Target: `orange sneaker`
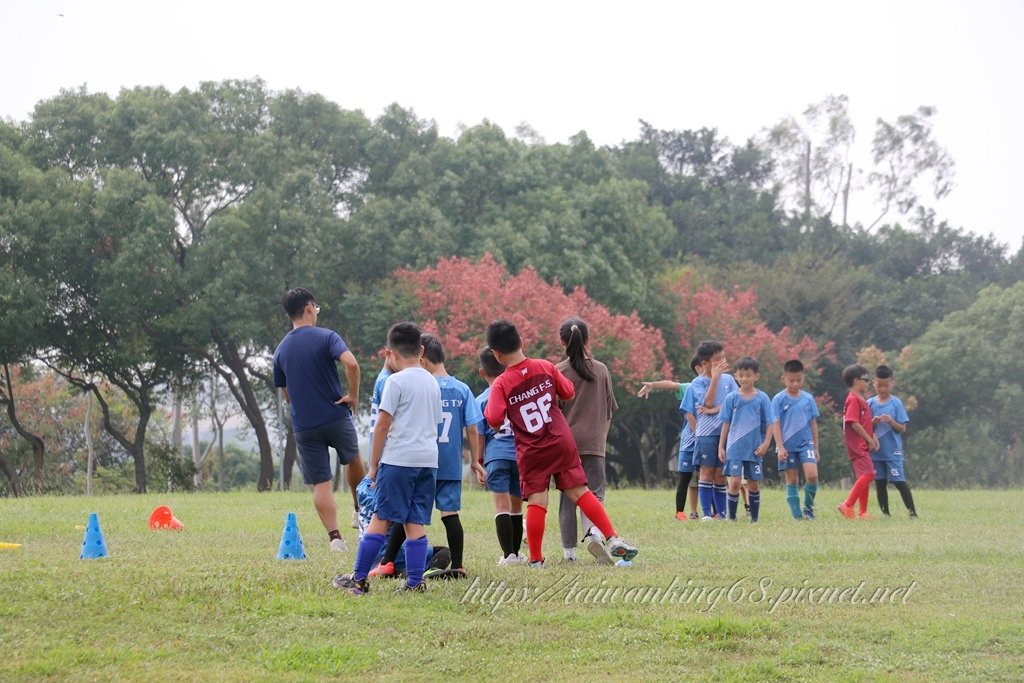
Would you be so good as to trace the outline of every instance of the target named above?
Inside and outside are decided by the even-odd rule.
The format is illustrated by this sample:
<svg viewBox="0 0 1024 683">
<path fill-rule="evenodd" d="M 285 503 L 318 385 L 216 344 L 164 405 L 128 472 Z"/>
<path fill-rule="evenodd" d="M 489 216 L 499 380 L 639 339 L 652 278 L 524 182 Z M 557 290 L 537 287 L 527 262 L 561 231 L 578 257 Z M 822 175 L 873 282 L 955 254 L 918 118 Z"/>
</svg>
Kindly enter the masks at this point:
<svg viewBox="0 0 1024 683">
<path fill-rule="evenodd" d="M 369 578 L 392 577 L 395 575 L 395 570 L 394 563 L 387 563 L 385 564 L 379 564 L 368 573 Z"/>
<path fill-rule="evenodd" d="M 842 515 L 844 517 L 848 519 L 855 519 L 855 514 L 853 508 L 849 506 L 844 502 L 839 505 L 837 509 Z"/>
<path fill-rule="evenodd" d="M 689 518 L 686 512 L 681 511 L 676 513 L 676 520 L 681 521 L 685 521 Z"/>
<path fill-rule="evenodd" d="M 872 519 L 871 515 L 866 511 L 861 513 L 856 517 L 860 520 L 864 520 L 868 521 Z"/>
</svg>

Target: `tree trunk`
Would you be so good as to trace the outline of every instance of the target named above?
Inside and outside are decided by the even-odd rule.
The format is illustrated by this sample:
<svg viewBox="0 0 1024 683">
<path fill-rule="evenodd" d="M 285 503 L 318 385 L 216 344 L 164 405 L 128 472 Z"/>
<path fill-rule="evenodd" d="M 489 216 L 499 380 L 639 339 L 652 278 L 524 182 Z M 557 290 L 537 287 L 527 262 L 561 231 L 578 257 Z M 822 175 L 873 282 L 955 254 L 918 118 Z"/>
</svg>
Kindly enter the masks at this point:
<svg viewBox="0 0 1024 683">
<path fill-rule="evenodd" d="M 91 434 L 91 416 L 93 400 L 91 394 L 87 394 L 88 403 L 84 420 L 84 435 L 87 451 L 87 470 L 86 491 L 87 495 L 92 495 L 92 489 L 95 461 L 94 449 Z"/>
<path fill-rule="evenodd" d="M 284 490 L 290 490 L 293 469 L 297 455 L 297 445 L 292 431 L 290 428 L 286 430 L 286 440 L 284 456 L 283 476 Z"/>
<path fill-rule="evenodd" d="M 10 484 L 13 497 L 18 498 L 21 493 L 18 481 L 17 473 L 7 459 L 0 453 L 0 470 L 2 470 L 6 476 Z"/>
<path fill-rule="evenodd" d="M 45 445 L 41 437 L 27 430 L 18 418 L 13 390 L 13 385 L 9 366 L 5 363 L 3 367 L 6 398 L 0 393 L 0 403 L 5 404 L 7 413 L 11 423 L 18 434 L 30 443 L 33 454 L 33 476 L 37 486 L 41 486 L 45 452 Z"/>
<path fill-rule="evenodd" d="M 218 331 L 214 331 L 213 338 L 217 346 L 220 357 L 229 370 L 225 370 L 213 359 L 209 359 L 216 370 L 225 379 L 243 412 L 249 420 L 257 437 L 260 454 L 260 473 L 258 484 L 258 491 L 270 491 L 273 485 L 273 464 L 272 449 L 266 424 L 245 367 L 235 343 L 227 339 Z"/>
</svg>

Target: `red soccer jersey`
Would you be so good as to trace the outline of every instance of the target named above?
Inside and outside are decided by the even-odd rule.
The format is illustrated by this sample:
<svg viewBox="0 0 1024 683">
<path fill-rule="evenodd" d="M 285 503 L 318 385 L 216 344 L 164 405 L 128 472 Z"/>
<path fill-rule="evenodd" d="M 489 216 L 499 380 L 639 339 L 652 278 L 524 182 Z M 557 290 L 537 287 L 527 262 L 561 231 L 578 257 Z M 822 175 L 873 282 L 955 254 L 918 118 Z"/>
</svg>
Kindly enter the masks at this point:
<svg viewBox="0 0 1024 683">
<path fill-rule="evenodd" d="M 492 383 L 490 396 L 483 416 L 490 425 L 501 424 L 507 415 L 513 429 L 520 475 L 524 479 L 556 474 L 578 465 L 580 460 L 572 432 L 558 405 L 557 399 L 568 400 L 574 397 L 573 384 L 547 360 L 530 358 L 510 367 Z"/>
<path fill-rule="evenodd" d="M 846 398 L 844 408 L 844 435 L 847 448 L 851 458 L 855 455 L 869 455 L 869 444 L 851 428 L 851 423 L 859 423 L 868 435 L 873 435 L 872 412 L 866 401 L 859 395 L 851 391 Z"/>
</svg>

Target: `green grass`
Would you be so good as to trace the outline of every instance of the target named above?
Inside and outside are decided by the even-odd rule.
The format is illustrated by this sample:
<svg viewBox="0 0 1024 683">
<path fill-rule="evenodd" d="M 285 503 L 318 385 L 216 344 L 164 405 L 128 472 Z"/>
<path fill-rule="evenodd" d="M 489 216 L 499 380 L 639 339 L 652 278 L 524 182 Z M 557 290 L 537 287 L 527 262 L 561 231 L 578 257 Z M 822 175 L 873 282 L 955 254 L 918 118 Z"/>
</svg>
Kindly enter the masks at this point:
<svg viewBox="0 0 1024 683">
<path fill-rule="evenodd" d="M 359 598 L 331 589 L 330 576 L 350 569 L 355 553 L 330 553 L 308 494 L 298 493 L 0 499 L 0 541 L 22 543 L 21 550 L 0 552 L 0 680 L 300 680 L 390 678 L 396 680 L 576 680 L 583 678 L 670 680 L 1024 680 L 1024 521 L 1020 491 L 914 492 L 923 517 L 911 522 L 900 511 L 891 519 L 851 523 L 831 513 L 841 494 L 836 490 L 819 493 L 819 521 L 799 524 L 789 519 L 782 492 L 767 491 L 760 525 L 674 521 L 672 491 L 610 491 L 608 510 L 625 536 L 642 548 L 634 568 L 598 568 L 588 558 L 574 566 L 560 564 L 554 508 L 549 516 L 545 547 L 552 561 L 544 571 L 499 567 L 489 495 L 476 490 L 464 492 L 468 582 L 436 584 L 427 595 L 394 595 L 389 581 L 376 582 L 370 595 Z M 917 584 L 908 597 L 891 604 L 768 603 L 787 589 L 859 586 L 865 599 L 876 590 Z M 287 511 L 296 512 L 309 560 L 276 561 L 277 546 Z M 100 560 L 78 560 L 86 517 L 98 511 L 111 557 Z M 182 533 L 147 531 L 150 509 L 168 503 L 187 528 Z M 433 541 L 444 542 L 440 524 L 430 527 Z M 675 580 L 675 601 L 664 597 Z M 354 549 L 354 531 L 342 530 Z"/>
</svg>

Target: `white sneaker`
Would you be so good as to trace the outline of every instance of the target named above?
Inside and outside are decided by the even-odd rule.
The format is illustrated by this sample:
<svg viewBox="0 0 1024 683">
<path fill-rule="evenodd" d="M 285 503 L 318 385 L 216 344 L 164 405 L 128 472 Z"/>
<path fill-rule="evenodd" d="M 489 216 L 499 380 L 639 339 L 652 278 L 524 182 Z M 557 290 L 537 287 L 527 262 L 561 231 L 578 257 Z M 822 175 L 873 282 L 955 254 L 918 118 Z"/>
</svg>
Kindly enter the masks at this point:
<svg viewBox="0 0 1024 683">
<path fill-rule="evenodd" d="M 587 549 L 599 564 L 605 564 L 610 565 L 614 563 L 611 555 L 605 544 L 601 532 L 593 528 L 587 536 Z"/>
<path fill-rule="evenodd" d="M 610 539 L 608 543 L 608 553 L 612 556 L 630 561 L 638 554 L 638 549 L 628 543 L 620 537 L 617 536 Z"/>
<path fill-rule="evenodd" d="M 576 552 L 574 548 L 563 548 L 563 560 L 567 562 L 577 562 L 577 557 Z"/>
<path fill-rule="evenodd" d="M 497 563 L 498 566 L 511 566 L 519 563 L 518 556 L 511 554 L 500 558 Z"/>
<path fill-rule="evenodd" d="M 337 552 L 344 552 L 348 550 L 346 542 L 341 538 L 336 538 L 331 540 L 329 545 L 331 550 Z"/>
<path fill-rule="evenodd" d="M 700 520 L 704 522 L 713 521 L 717 518 L 710 516 L 703 516 Z"/>
<path fill-rule="evenodd" d="M 357 510 L 354 510 L 352 516 L 350 526 L 354 529 L 360 529 L 359 522 L 359 514 Z"/>
<path fill-rule="evenodd" d="M 527 566 L 531 569 L 545 569 L 545 560 L 539 560 L 537 561 L 529 561 Z"/>
</svg>

